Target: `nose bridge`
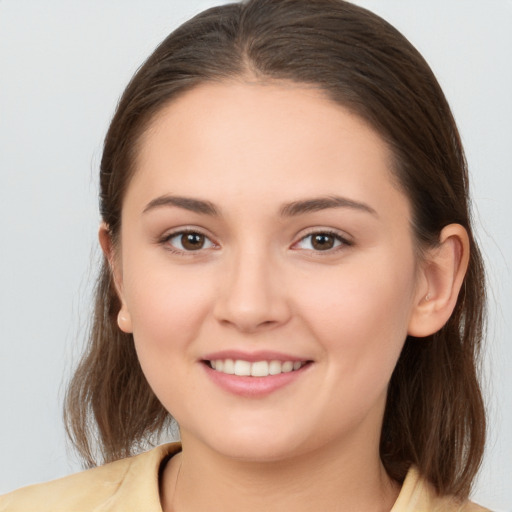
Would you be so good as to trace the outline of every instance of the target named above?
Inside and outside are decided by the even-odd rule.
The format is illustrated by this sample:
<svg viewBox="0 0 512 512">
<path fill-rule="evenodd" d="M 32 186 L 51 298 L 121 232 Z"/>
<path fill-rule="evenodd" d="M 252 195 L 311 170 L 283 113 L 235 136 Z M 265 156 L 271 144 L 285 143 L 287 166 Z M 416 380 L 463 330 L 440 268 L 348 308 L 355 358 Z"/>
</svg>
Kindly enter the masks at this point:
<svg viewBox="0 0 512 512">
<path fill-rule="evenodd" d="M 245 245 L 241 244 L 237 249 L 233 250 L 232 256 L 227 262 L 226 275 L 221 280 L 221 289 L 216 306 L 217 318 L 222 322 L 231 324 L 243 331 L 252 331 L 277 325 L 286 321 L 289 315 L 286 293 L 279 278 L 279 266 L 278 259 L 267 247 L 249 242 Z"/>
</svg>

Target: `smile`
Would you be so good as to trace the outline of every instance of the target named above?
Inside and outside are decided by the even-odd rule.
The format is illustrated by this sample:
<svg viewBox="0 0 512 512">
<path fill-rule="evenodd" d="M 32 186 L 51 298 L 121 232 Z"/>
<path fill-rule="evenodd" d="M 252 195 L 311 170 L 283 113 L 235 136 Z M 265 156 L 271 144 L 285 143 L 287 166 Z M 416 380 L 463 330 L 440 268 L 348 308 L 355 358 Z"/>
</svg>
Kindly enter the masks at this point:
<svg viewBox="0 0 512 512">
<path fill-rule="evenodd" d="M 297 371 L 305 365 L 308 361 L 282 361 L 276 360 L 264 361 L 266 360 L 252 362 L 240 359 L 219 359 L 215 360 L 207 361 L 208 365 L 217 372 L 232 375 L 241 376 L 264 377 Z"/>
</svg>

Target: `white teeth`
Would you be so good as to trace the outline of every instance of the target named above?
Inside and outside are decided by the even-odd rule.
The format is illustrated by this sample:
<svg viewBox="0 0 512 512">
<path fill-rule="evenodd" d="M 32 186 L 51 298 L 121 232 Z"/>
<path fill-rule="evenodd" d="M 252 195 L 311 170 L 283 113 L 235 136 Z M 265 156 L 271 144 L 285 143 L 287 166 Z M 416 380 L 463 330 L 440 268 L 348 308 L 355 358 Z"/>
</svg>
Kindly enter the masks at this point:
<svg viewBox="0 0 512 512">
<path fill-rule="evenodd" d="M 289 361 L 287 361 L 282 363 L 282 371 L 283 373 L 287 373 L 293 371 L 293 362 Z"/>
<path fill-rule="evenodd" d="M 227 374 L 234 374 L 235 372 L 234 360 L 228 359 L 224 361 L 224 365 L 223 372 Z"/>
<path fill-rule="evenodd" d="M 269 372 L 269 365 L 267 361 L 258 361 L 260 362 L 256 362 L 252 363 L 251 368 L 251 376 L 258 377 L 263 377 L 268 376 Z"/>
<path fill-rule="evenodd" d="M 304 366 L 305 362 L 299 361 L 277 361 L 279 360 L 250 362 L 243 360 L 237 360 L 228 359 L 224 360 L 214 360 L 210 361 L 211 369 L 227 374 L 234 374 L 238 376 L 242 376 L 265 377 L 271 375 L 277 375 L 283 373 L 287 373 L 298 370 Z"/>
<path fill-rule="evenodd" d="M 250 376 L 251 374 L 251 363 L 247 361 L 241 360 L 236 360 L 234 364 L 234 374 L 240 376 Z"/>
<path fill-rule="evenodd" d="M 271 361 L 269 365 L 269 374 L 272 375 L 276 375 L 281 373 L 282 365 L 280 361 Z"/>
</svg>

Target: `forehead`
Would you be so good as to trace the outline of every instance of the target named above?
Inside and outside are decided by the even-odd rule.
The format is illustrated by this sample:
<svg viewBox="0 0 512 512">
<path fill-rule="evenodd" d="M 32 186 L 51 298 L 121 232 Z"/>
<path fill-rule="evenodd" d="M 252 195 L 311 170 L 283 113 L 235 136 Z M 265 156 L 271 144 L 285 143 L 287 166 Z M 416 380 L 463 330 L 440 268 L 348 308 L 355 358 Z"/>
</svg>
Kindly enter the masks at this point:
<svg viewBox="0 0 512 512">
<path fill-rule="evenodd" d="M 319 88 L 287 83 L 224 82 L 204 84 L 189 91 L 166 106 L 158 113 L 142 137 L 133 180 L 128 195 L 143 190 L 148 199 L 163 193 L 207 196 L 215 202 L 225 203 L 231 197 L 246 196 L 247 200 L 261 201 L 270 195 L 281 194 L 292 199 L 306 195 L 322 195 L 333 193 L 352 196 L 355 200 L 389 188 L 395 189 L 392 168 L 392 155 L 382 138 L 361 118 L 331 100 Z"/>
</svg>

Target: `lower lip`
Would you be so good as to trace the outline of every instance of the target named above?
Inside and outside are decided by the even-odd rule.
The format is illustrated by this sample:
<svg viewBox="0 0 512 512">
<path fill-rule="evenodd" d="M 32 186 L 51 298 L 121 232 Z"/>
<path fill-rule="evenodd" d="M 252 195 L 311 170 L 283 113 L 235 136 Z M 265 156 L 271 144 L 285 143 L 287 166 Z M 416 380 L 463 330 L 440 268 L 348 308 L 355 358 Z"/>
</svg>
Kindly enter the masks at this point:
<svg viewBox="0 0 512 512">
<path fill-rule="evenodd" d="M 262 397 L 270 394 L 288 385 L 301 378 L 311 365 L 308 361 L 303 367 L 298 370 L 264 377 L 239 376 L 224 373 L 213 369 L 206 364 L 202 363 L 210 379 L 217 385 L 224 390 L 236 395 L 247 397 Z"/>
</svg>

